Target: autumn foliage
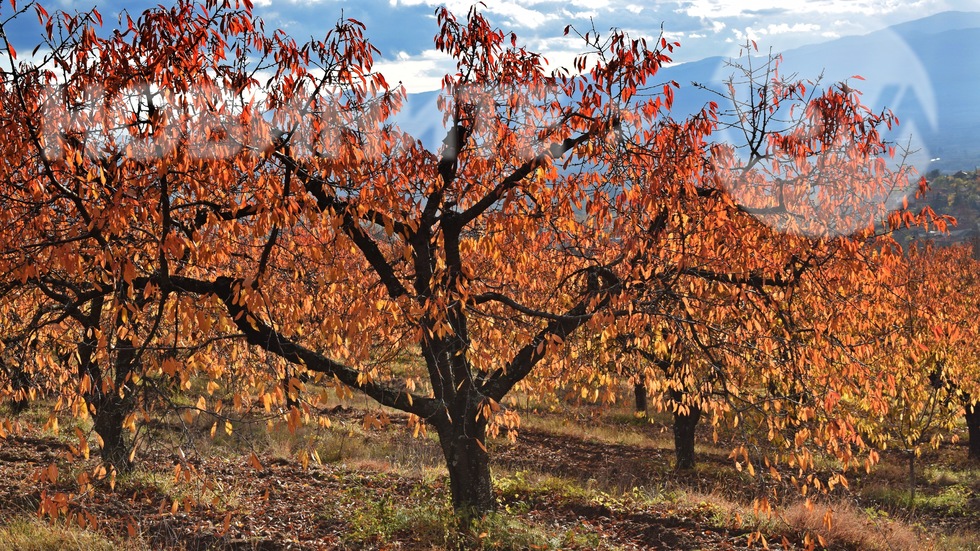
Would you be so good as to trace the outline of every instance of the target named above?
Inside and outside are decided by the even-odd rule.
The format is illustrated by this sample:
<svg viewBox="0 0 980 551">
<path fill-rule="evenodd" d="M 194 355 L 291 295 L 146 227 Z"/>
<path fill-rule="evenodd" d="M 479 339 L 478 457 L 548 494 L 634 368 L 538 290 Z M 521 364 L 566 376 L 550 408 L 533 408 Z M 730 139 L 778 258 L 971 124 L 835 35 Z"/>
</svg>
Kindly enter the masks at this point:
<svg viewBox="0 0 980 551">
<path fill-rule="evenodd" d="M 454 507 L 463 516 L 495 507 L 487 441 L 520 429 L 510 395 L 547 395 L 563 388 L 614 401 L 628 378 L 644 381 L 659 406 L 686 420 L 693 454 L 693 429 L 699 420 L 750 427 L 733 458 L 749 470 L 784 462 L 799 471 L 801 489 L 826 483 L 804 480 L 818 450 L 850 463 L 871 463 L 888 427 L 903 426 L 902 443 L 914 447 L 939 437 L 914 424 L 884 423 L 884 419 L 941 407 L 946 420 L 978 396 L 970 323 L 969 300 L 976 266 L 966 250 L 901 249 L 890 235 L 902 226 L 944 229 L 947 219 L 893 203 L 916 184 L 880 134 L 895 118 L 868 110 L 852 87 L 784 80 L 774 59 L 760 67 L 740 66 L 730 86 L 692 117 L 670 115 L 678 83 L 658 81 L 658 73 L 678 44 L 589 31 L 574 67 L 555 70 L 473 9 L 464 17 L 439 8 L 436 47 L 457 61 L 439 96 L 446 138 L 435 152 L 396 125 L 404 93 L 372 68 L 377 52 L 356 20 L 341 20 L 321 39 L 300 43 L 256 19 L 248 2 L 180 1 L 105 26 L 98 12 L 49 14 L 37 3 L 11 7 L 16 19 L 36 16 L 45 30 L 42 48 L 27 56 L 2 38 L 0 209 L 0 395 L 17 403 L 52 400 L 50 429 L 65 412 L 94 423 L 75 451 L 85 456 L 95 440 L 109 470 L 124 471 L 138 460 L 140 425 L 164 408 L 178 411 L 190 423 L 203 412 L 253 412 L 295 426 L 323 419 L 314 387 L 343 397 L 357 391 L 408 415 L 411 431 L 435 430 L 445 457 Z M 720 129 L 737 129 L 745 144 L 716 141 Z M 231 420 L 211 429 L 233 432 Z M 383 411 L 364 422 L 382 425 Z M 17 430 L 12 418 L 0 432 Z"/>
</svg>

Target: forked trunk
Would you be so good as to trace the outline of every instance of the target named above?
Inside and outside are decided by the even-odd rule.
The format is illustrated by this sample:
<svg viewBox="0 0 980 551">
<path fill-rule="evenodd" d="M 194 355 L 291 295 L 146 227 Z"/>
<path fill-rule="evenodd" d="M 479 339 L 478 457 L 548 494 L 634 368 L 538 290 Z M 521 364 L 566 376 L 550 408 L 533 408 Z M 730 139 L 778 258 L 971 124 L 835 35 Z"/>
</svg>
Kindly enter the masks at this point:
<svg viewBox="0 0 980 551">
<path fill-rule="evenodd" d="M 496 501 L 493 491 L 488 454 L 485 441 L 486 422 L 473 422 L 476 411 L 458 414 L 455 422 L 446 421 L 436 425 L 450 478 L 450 487 L 454 511 L 461 524 L 465 525 L 470 519 L 479 517 L 496 509 Z"/>
<path fill-rule="evenodd" d="M 975 460 L 980 460 L 980 403 L 976 404 L 967 405 L 965 418 L 968 430 L 968 458 Z"/>
<path fill-rule="evenodd" d="M 695 438 L 696 428 L 701 416 L 701 408 L 695 405 L 686 405 L 687 412 L 675 411 L 673 415 L 673 425 L 676 463 L 675 468 L 679 470 L 689 470 L 694 468 L 696 464 L 695 455 Z"/>
</svg>

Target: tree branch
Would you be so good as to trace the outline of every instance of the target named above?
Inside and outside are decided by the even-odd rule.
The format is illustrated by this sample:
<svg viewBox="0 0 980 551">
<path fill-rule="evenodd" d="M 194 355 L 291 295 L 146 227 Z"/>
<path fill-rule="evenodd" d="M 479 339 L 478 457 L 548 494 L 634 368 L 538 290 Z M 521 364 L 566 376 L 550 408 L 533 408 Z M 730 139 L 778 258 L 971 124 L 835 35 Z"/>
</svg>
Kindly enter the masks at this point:
<svg viewBox="0 0 980 551">
<path fill-rule="evenodd" d="M 222 301 L 229 315 L 248 343 L 273 353 L 293 363 L 305 366 L 309 370 L 335 376 L 341 383 L 361 391 L 381 404 L 426 418 L 432 417 L 438 411 L 434 399 L 417 395 L 404 390 L 397 390 L 377 382 L 364 381 L 360 372 L 299 344 L 274 329 L 251 313 L 247 306 L 238 303 L 238 292 L 244 285 L 243 280 L 220 277 L 213 281 L 206 281 L 180 276 L 171 276 L 171 282 L 176 290 L 202 295 L 214 295 Z"/>
</svg>

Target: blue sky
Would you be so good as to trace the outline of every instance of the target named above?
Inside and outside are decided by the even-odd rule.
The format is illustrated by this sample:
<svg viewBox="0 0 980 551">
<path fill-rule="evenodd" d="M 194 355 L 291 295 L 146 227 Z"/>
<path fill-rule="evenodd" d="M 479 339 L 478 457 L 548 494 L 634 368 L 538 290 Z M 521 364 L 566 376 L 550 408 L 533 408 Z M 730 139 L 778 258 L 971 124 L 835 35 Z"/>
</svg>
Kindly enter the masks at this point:
<svg viewBox="0 0 980 551">
<path fill-rule="evenodd" d="M 827 41 L 841 36 L 864 34 L 898 23 L 949 10 L 980 11 L 980 0 L 812 0 L 808 1 L 770 0 L 687 0 L 665 1 L 633 0 L 485 0 L 484 12 L 496 26 L 517 33 L 520 40 L 531 49 L 542 53 L 554 64 L 569 64 L 581 47 L 579 42 L 561 35 L 567 23 L 588 31 L 593 25 L 601 32 L 617 26 L 636 36 L 657 37 L 662 26 L 667 37 L 682 43 L 673 58 L 680 63 L 712 56 L 734 56 L 747 38 L 755 39 L 763 50 L 783 51 L 802 45 Z M 367 35 L 383 54 L 378 66 L 391 83 L 402 81 L 410 93 L 438 89 L 440 79 L 452 65 L 434 49 L 432 39 L 437 31 L 434 10 L 444 4 L 464 16 L 472 0 L 366 0 L 354 2 L 334 0 L 254 0 L 256 11 L 269 25 L 281 28 L 296 38 L 321 37 L 342 15 L 360 20 L 367 25 Z M 121 8 L 134 13 L 159 2 L 108 0 L 50 0 L 42 3 L 49 9 L 83 10 L 98 5 L 108 27 L 114 25 Z M 34 30 L 26 26 L 8 30 L 21 51 L 36 44 Z M 10 13 L 10 6 L 5 0 L 0 8 L 0 18 Z"/>
</svg>

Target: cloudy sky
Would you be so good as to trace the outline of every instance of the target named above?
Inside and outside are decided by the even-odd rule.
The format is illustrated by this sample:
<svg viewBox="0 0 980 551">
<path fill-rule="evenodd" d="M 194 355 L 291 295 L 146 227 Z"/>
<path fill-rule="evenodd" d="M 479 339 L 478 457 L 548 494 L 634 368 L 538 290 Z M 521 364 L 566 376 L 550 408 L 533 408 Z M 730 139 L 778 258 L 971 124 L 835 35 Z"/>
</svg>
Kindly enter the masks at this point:
<svg viewBox="0 0 980 551">
<path fill-rule="evenodd" d="M 594 27 L 601 32 L 617 26 L 636 36 L 657 37 L 661 32 L 682 44 L 673 57 L 678 63 L 713 56 L 734 56 L 747 38 L 757 40 L 760 49 L 781 52 L 801 45 L 821 42 L 847 35 L 864 34 L 898 23 L 949 10 L 980 11 L 980 0 L 752 0 L 685 0 L 663 1 L 637 0 L 485 0 L 483 11 L 495 25 L 518 34 L 520 40 L 531 49 L 543 53 L 552 64 L 568 64 L 580 50 L 580 42 L 562 36 L 563 28 L 570 23 L 584 32 Z M 433 37 L 437 31 L 434 10 L 443 3 L 462 16 L 469 8 L 473 0 L 363 0 L 355 2 L 335 0 L 254 0 L 256 12 L 271 26 L 280 27 L 296 38 L 321 37 L 342 16 L 355 18 L 367 24 L 367 35 L 383 54 L 379 66 L 391 83 L 402 81 L 411 93 L 435 89 L 451 64 L 433 48 Z M 83 9 L 98 6 L 108 27 L 114 24 L 121 8 L 136 13 L 157 1 L 91 0 L 48 0 L 42 3 L 48 8 Z M 36 44 L 27 25 L 12 30 L 13 38 L 22 47 Z M 0 18 L 11 12 L 5 0 L 0 8 Z"/>
</svg>

